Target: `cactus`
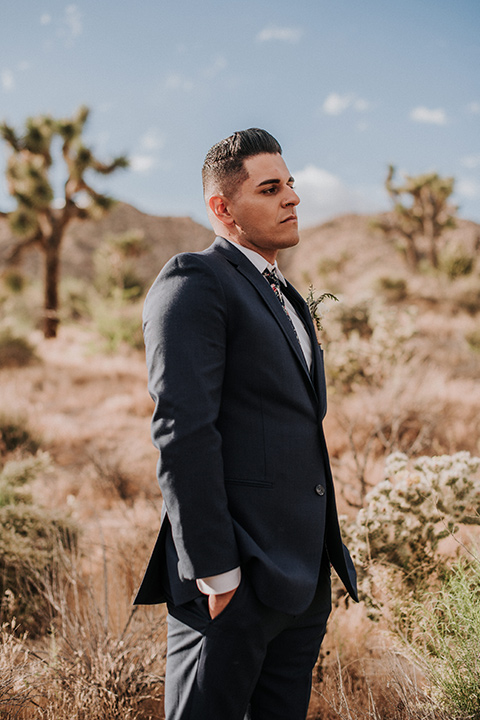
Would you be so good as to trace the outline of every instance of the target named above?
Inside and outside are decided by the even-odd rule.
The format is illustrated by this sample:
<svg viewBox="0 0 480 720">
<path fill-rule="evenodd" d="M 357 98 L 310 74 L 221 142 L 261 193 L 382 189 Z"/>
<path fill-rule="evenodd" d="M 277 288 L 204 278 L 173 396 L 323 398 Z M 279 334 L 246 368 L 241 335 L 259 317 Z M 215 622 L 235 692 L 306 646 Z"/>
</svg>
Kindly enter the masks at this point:
<svg viewBox="0 0 480 720">
<path fill-rule="evenodd" d="M 6 174 L 9 193 L 16 201 L 16 208 L 10 213 L 0 212 L 0 216 L 7 218 L 10 228 L 17 240 L 9 256 L 9 262 L 17 262 L 24 251 L 35 246 L 42 250 L 45 260 L 44 297 L 44 334 L 46 338 L 56 337 L 59 322 L 58 309 L 59 260 L 61 245 L 68 224 L 74 219 L 98 218 L 112 207 L 114 200 L 106 195 L 97 193 L 85 179 L 86 171 L 92 171 L 105 175 L 129 165 L 126 156 L 115 157 L 110 163 L 103 163 L 96 159 L 92 151 L 83 144 L 82 133 L 89 114 L 88 108 L 81 106 L 72 118 L 55 119 L 49 115 L 27 118 L 24 134 L 19 134 L 6 123 L 0 124 L 0 134 L 10 148 L 11 153 L 7 165 Z M 54 202 L 54 194 L 50 177 L 53 162 L 52 153 L 52 144 L 58 137 L 61 142 L 62 158 L 66 165 L 67 175 L 62 206 Z"/>
<path fill-rule="evenodd" d="M 416 269 L 422 256 L 421 248 L 422 242 L 427 244 L 429 261 L 434 268 L 438 268 L 438 242 L 444 231 L 455 226 L 455 215 L 457 208 L 447 202 L 454 189 L 454 178 L 444 178 L 433 172 L 415 176 L 406 176 L 404 185 L 393 185 L 394 167 L 390 164 L 385 186 L 394 204 L 394 209 L 390 215 L 376 221 L 375 225 L 381 229 L 389 238 L 399 238 L 404 245 L 407 263 L 412 269 Z M 411 203 L 407 206 L 400 199 L 403 194 L 411 197 Z"/>
</svg>

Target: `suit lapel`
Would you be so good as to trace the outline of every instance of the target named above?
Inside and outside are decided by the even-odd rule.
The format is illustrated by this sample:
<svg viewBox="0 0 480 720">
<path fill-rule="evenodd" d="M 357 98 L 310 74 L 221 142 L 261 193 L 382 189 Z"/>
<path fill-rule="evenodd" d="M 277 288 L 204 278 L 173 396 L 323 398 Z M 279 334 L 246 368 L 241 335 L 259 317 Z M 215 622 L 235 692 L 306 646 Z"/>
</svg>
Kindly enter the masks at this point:
<svg viewBox="0 0 480 720">
<path fill-rule="evenodd" d="M 313 322 L 308 307 L 306 303 L 298 291 L 287 281 L 287 286 L 285 294 L 295 308 L 304 323 L 309 335 L 312 346 L 312 359 L 311 376 L 319 399 L 321 416 L 323 418 L 326 413 L 326 393 L 325 374 L 323 360 L 323 352 L 319 344 Z"/>
<path fill-rule="evenodd" d="M 311 376 L 302 350 L 292 325 L 279 301 L 276 297 L 268 283 L 244 254 L 222 238 L 217 238 L 215 242 L 215 248 L 220 251 L 255 288 L 270 311 L 274 316 L 301 366 L 307 381 L 317 396 L 316 389 Z M 294 288 L 290 285 L 291 290 L 295 293 L 295 308 L 299 307 L 299 313 L 304 323 L 306 318 L 301 297 Z M 311 330 L 307 319 L 306 326 L 311 337 Z M 315 344 L 313 347 L 315 357 Z M 316 344 L 316 339 L 311 342 Z"/>
</svg>

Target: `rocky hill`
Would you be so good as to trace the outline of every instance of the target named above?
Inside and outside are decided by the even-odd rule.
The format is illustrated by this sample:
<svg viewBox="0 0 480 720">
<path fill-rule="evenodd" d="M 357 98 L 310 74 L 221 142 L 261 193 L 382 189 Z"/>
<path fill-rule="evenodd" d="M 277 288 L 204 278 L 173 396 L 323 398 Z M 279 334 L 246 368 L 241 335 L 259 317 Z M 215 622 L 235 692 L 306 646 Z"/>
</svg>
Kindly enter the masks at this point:
<svg viewBox="0 0 480 720">
<path fill-rule="evenodd" d="M 303 293 L 311 282 L 319 290 L 325 290 L 351 297 L 371 291 L 380 276 L 407 279 L 412 291 L 425 286 L 425 275 L 414 276 L 405 264 L 392 242 L 386 241 L 381 232 L 373 228 L 372 221 L 376 216 L 349 214 L 301 231 L 301 241 L 297 247 L 281 253 L 280 262 L 283 270 Z M 99 221 L 74 221 L 68 228 L 61 254 L 62 276 L 74 276 L 89 280 L 93 275 L 93 253 L 107 235 L 137 230 L 144 236 L 145 252 L 137 259 L 137 274 L 148 285 L 169 258 L 179 252 L 205 249 L 213 240 L 214 232 L 186 217 L 163 217 L 148 215 L 125 203 L 118 203 L 112 211 Z M 465 220 L 459 220 L 456 229 L 447 232 L 443 240 L 451 245 L 462 245 L 471 256 L 477 253 L 480 243 L 480 224 Z M 42 259 L 38 250 L 25 253 L 22 267 L 29 274 L 42 274 Z M 0 219 L 0 272 L 13 241 L 5 221 Z"/>
<path fill-rule="evenodd" d="M 93 252 L 108 234 L 119 234 L 129 231 L 138 231 L 143 235 L 146 251 L 138 260 L 137 270 L 140 278 L 148 282 L 154 278 L 159 270 L 171 256 L 179 252 L 202 250 L 213 241 L 213 232 L 187 217 L 162 217 L 145 214 L 127 203 L 118 203 L 111 212 L 99 221 L 73 221 L 67 230 L 61 254 L 62 276 L 74 276 L 89 280 L 93 274 Z M 5 221 L 0 219 L 0 269 L 4 266 L 6 257 L 13 240 Z M 35 250 L 25 254 L 22 266 L 28 274 L 41 274 L 42 260 L 40 253 Z"/>
<path fill-rule="evenodd" d="M 347 214 L 301 232 L 301 241 L 297 247 L 284 253 L 282 260 L 291 280 L 303 291 L 312 282 L 318 290 L 340 293 L 349 298 L 371 293 L 379 277 L 387 277 L 407 280 L 412 289 L 420 291 L 425 284 L 425 275 L 421 273 L 417 276 L 408 268 L 393 242 L 386 240 L 382 232 L 373 228 L 373 220 L 378 216 L 370 215 Z M 480 224 L 460 219 L 456 228 L 445 233 L 442 242 L 452 247 L 461 247 L 471 256 L 478 254 L 480 241 Z M 329 287 L 324 287 L 327 280 Z"/>
</svg>

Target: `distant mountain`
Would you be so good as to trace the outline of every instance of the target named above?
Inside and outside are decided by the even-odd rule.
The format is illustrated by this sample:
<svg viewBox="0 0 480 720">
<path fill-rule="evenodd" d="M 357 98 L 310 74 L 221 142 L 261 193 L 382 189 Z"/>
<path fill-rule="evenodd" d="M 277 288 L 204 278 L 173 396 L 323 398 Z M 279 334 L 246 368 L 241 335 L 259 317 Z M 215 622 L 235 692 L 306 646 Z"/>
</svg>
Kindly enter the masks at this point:
<svg viewBox="0 0 480 720">
<path fill-rule="evenodd" d="M 386 240 L 382 232 L 373 227 L 373 220 L 380 215 L 368 215 L 348 214 L 333 219 L 318 226 L 305 229 L 300 233 L 301 239 L 297 247 L 284 252 L 282 262 L 290 280 L 303 291 L 312 283 L 319 292 L 328 291 L 352 297 L 359 293 L 364 294 L 371 291 L 373 285 L 379 276 L 412 280 L 412 273 L 397 250 L 393 241 Z M 469 254 L 478 256 L 480 247 L 480 224 L 468 220 L 458 219 L 456 228 L 445 232 L 442 241 L 463 246 Z M 426 278 L 420 274 L 414 281 L 424 283 Z"/>
<path fill-rule="evenodd" d="M 279 261 L 283 270 L 302 292 L 312 283 L 318 291 L 329 291 L 349 296 L 368 289 L 380 275 L 408 278 L 411 274 L 392 242 L 386 241 L 382 233 L 372 227 L 372 220 L 377 216 L 350 214 L 335 218 L 318 226 L 302 230 L 300 243 L 297 247 L 282 252 Z M 178 252 L 202 250 L 213 242 L 214 232 L 186 217 L 164 217 L 148 215 L 125 203 L 118 203 L 111 212 L 99 221 L 75 221 L 68 227 L 61 254 L 62 275 L 89 279 L 93 277 L 93 253 L 109 233 L 119 234 L 130 230 L 143 232 L 146 250 L 137 262 L 137 273 L 148 285 L 168 259 Z M 461 243 L 470 253 L 478 252 L 480 244 L 480 224 L 465 220 L 458 220 L 457 228 L 444 234 L 445 240 Z M 40 253 L 31 251 L 25 254 L 22 266 L 28 274 L 42 274 L 43 265 Z M 12 240 L 6 222 L 0 219 L 0 272 Z"/>
<path fill-rule="evenodd" d="M 151 281 L 170 257 L 179 252 L 202 250 L 213 242 L 214 234 L 202 225 L 187 217 L 164 217 L 148 215 L 125 203 L 118 203 L 111 212 L 98 221 L 73 221 L 67 230 L 61 251 L 61 260 L 62 276 L 74 276 L 89 280 L 93 275 L 93 253 L 108 233 L 119 234 L 129 231 L 140 231 L 144 237 L 146 251 L 137 261 L 137 270 L 141 278 L 147 282 Z M 25 252 L 22 266 L 28 274 L 41 274 L 43 270 L 41 254 L 37 250 Z M 5 221 L 0 220 L 0 270 L 4 265 L 4 261 L 12 242 L 12 236 Z"/>
</svg>

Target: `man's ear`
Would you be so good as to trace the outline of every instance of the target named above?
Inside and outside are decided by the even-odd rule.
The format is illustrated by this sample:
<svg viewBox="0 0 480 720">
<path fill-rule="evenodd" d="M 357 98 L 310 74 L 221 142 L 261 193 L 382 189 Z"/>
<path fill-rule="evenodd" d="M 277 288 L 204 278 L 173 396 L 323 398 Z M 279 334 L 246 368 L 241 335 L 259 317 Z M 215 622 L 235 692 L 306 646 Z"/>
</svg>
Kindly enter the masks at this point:
<svg viewBox="0 0 480 720">
<path fill-rule="evenodd" d="M 227 226 L 231 226 L 234 224 L 234 220 L 229 210 L 228 203 L 227 199 L 222 195 L 214 195 L 209 198 L 208 204 L 211 211 L 218 220 Z"/>
</svg>

